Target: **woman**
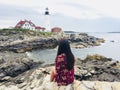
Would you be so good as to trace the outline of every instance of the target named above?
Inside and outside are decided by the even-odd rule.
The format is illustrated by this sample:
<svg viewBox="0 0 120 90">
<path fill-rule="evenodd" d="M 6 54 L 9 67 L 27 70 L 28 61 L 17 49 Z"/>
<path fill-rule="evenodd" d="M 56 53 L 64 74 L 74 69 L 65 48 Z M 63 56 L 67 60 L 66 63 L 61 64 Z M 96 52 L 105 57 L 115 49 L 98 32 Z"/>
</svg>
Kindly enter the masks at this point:
<svg viewBox="0 0 120 90">
<path fill-rule="evenodd" d="M 58 86 L 63 85 L 67 85 L 73 82 L 74 80 L 74 61 L 75 63 L 74 55 L 72 54 L 69 42 L 66 40 L 61 40 L 59 43 L 58 51 L 57 54 L 55 62 L 55 69 L 52 71 L 51 76 L 50 82 L 51 81 L 55 80 L 53 81 L 57 82 Z"/>
</svg>

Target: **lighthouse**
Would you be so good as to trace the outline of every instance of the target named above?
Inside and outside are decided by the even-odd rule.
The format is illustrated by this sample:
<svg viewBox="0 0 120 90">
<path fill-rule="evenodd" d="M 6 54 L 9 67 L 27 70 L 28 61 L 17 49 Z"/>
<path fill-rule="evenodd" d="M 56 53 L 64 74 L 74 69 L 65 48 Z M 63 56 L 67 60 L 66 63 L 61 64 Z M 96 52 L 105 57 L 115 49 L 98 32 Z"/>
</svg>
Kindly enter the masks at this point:
<svg viewBox="0 0 120 90">
<path fill-rule="evenodd" d="M 47 9 L 46 7 L 44 15 L 45 17 L 45 25 L 46 31 L 50 32 L 51 31 L 50 28 L 50 15 L 48 7 Z"/>
</svg>

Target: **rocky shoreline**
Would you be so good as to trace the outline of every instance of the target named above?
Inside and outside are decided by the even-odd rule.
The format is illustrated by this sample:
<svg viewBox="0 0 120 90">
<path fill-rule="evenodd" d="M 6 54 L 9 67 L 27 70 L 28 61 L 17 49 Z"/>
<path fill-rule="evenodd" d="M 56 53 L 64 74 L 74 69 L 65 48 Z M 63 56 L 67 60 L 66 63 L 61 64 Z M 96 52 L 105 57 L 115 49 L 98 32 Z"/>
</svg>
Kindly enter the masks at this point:
<svg viewBox="0 0 120 90">
<path fill-rule="evenodd" d="M 114 61 L 110 58 L 107 58 L 103 56 L 99 55 L 95 54 L 97 55 L 90 56 L 92 55 L 88 55 L 84 60 L 79 60 L 79 61 L 77 60 L 76 70 L 76 74 L 75 75 L 76 79 L 81 81 L 81 80 L 96 81 L 96 80 L 99 81 L 103 81 L 116 82 L 114 81 L 120 82 L 120 62 L 118 61 Z"/>
<path fill-rule="evenodd" d="M 62 38 L 61 37 L 53 38 L 54 36 L 45 37 L 45 36 L 40 34 L 40 35 L 30 31 L 31 32 L 16 31 L 12 30 L 12 31 L 7 30 L 5 31 L 0 31 L 0 90 L 119 90 L 120 88 L 120 62 L 116 61 L 114 61 L 110 58 L 107 58 L 103 56 L 98 55 L 94 55 L 92 56 L 88 55 L 84 60 L 78 59 L 76 59 L 75 70 L 75 81 L 74 83 L 67 86 L 64 86 L 58 87 L 56 83 L 55 82 L 51 82 L 49 81 L 51 70 L 53 69 L 54 65 L 54 64 L 49 65 L 41 66 L 42 62 L 36 62 L 32 60 L 27 56 L 25 52 L 28 51 L 35 49 L 51 48 L 55 48 L 58 44 L 58 40 Z M 70 41 L 72 47 L 77 48 L 82 48 L 95 46 L 99 45 L 104 42 L 104 39 L 94 37 L 89 35 L 85 33 L 81 33 L 76 35 L 74 34 L 68 37 L 64 37 Z"/>
<path fill-rule="evenodd" d="M 53 48 L 55 48 L 58 44 L 58 40 L 62 38 L 65 38 L 69 40 L 71 44 L 72 47 L 77 48 L 84 48 L 88 47 L 97 46 L 101 44 L 102 43 L 104 43 L 104 39 L 100 38 L 92 37 L 94 36 L 89 36 L 89 35 L 85 33 L 81 33 L 77 34 L 66 35 L 59 37 L 57 35 L 53 35 L 46 37 L 45 35 L 37 34 L 35 33 L 37 32 L 27 31 L 26 32 L 26 33 L 22 31 L 18 30 L 19 31 L 15 30 L 2 30 L 0 33 L 0 51 L 12 51 L 18 53 L 23 53 L 27 51 L 29 51 L 35 49 Z"/>
<path fill-rule="evenodd" d="M 103 56 L 97 55 L 89 56 L 89 55 L 83 60 L 78 59 L 76 60 L 75 69 L 75 81 L 74 83 L 69 85 L 69 86 L 58 87 L 56 83 L 55 82 L 51 82 L 49 81 L 50 77 L 51 70 L 52 70 L 54 66 L 52 65 L 40 66 L 40 63 L 36 62 L 33 61 L 26 57 L 27 56 L 21 55 L 15 56 L 15 53 L 4 52 L 7 58 L 10 53 L 10 57 L 12 54 L 14 59 L 15 57 L 16 59 L 9 61 L 9 62 L 5 60 L 5 56 L 2 56 L 0 59 L 0 66 L 1 64 L 0 71 L 0 90 L 8 90 L 9 87 L 9 90 L 63 90 L 69 87 L 70 89 L 67 90 L 89 90 L 90 87 L 91 89 L 92 90 L 119 90 L 120 88 L 120 62 L 116 61 L 113 62 L 111 58 L 107 58 Z M 106 87 L 104 86 L 109 85 Z"/>
</svg>

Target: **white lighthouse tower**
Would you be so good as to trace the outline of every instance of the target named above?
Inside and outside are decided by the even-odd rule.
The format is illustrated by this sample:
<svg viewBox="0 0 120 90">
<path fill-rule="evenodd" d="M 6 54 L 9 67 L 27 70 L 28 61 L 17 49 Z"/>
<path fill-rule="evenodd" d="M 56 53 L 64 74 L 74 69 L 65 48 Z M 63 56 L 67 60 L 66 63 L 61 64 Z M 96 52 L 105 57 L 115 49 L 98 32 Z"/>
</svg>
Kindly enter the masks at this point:
<svg viewBox="0 0 120 90">
<path fill-rule="evenodd" d="M 51 31 L 50 26 L 50 16 L 49 9 L 47 7 L 45 10 L 44 16 L 45 14 L 45 25 L 46 31 L 50 32 Z"/>
</svg>

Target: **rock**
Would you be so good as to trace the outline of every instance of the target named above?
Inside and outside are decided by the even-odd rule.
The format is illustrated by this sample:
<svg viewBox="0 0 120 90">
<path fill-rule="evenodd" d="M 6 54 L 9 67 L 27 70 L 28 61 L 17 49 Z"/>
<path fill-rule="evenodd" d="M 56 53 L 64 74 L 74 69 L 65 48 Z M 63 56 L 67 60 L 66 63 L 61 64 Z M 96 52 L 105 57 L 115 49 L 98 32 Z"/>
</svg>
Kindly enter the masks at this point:
<svg viewBox="0 0 120 90">
<path fill-rule="evenodd" d="M 112 42 L 116 42 L 113 40 L 109 41 Z"/>
<path fill-rule="evenodd" d="M 0 64 L 6 63 L 5 62 L 5 61 L 1 55 L 0 57 Z"/>
<path fill-rule="evenodd" d="M 95 70 L 91 70 L 90 73 L 93 74 L 95 73 Z"/>
<path fill-rule="evenodd" d="M 32 82 L 31 86 L 28 82 L 29 85 L 25 88 L 24 87 L 22 88 L 18 88 L 18 86 L 11 85 L 6 87 L 7 86 L 4 86 L 0 87 L 0 89 L 4 90 L 8 90 L 7 89 L 10 88 L 9 90 L 24 90 L 22 89 L 29 90 L 119 90 L 120 88 L 120 82 L 106 82 L 102 81 L 104 82 L 96 81 L 79 81 L 75 80 L 74 83 L 70 84 L 66 86 L 57 86 L 57 83 L 53 82 L 50 82 L 49 80 L 50 76 L 48 75 L 43 79 L 43 83 L 39 83 L 39 80 L 32 81 L 31 84 Z"/>
<path fill-rule="evenodd" d="M 28 41 L 24 40 L 22 42 L 16 43 L 9 45 L 2 46 L 1 45 L 0 50 L 5 51 L 6 50 L 15 52 L 20 53 L 21 53 L 32 50 L 32 49 L 36 49 L 40 48 L 38 49 L 48 48 L 52 48 L 56 47 L 58 43 L 56 39 L 52 38 L 48 38 L 50 39 L 37 39 Z"/>
<path fill-rule="evenodd" d="M 80 79 L 75 80 L 74 83 L 70 84 L 67 86 L 57 86 L 57 83 L 55 82 L 50 82 L 50 74 L 52 70 L 55 67 L 53 66 L 46 66 L 42 68 L 42 67 L 35 68 L 27 71 L 28 72 L 25 72 L 14 78 L 10 78 L 10 81 L 5 84 L 2 86 L 0 86 L 0 89 L 7 90 L 8 88 L 13 89 L 15 88 L 15 90 L 95 90 L 93 89 L 98 90 L 119 90 L 120 86 L 120 82 L 115 82 L 101 81 L 101 80 L 99 81 L 94 80 L 101 77 L 102 79 L 103 77 L 103 80 L 109 80 L 109 78 L 114 78 L 110 76 L 109 75 L 107 79 L 106 77 L 107 77 L 105 74 L 99 74 L 98 75 L 99 76 L 94 76 L 97 75 L 97 72 L 96 70 L 87 69 L 87 67 L 84 67 L 84 69 L 78 65 L 76 66 L 75 67 L 75 76 L 78 73 L 79 78 L 81 74 L 82 80 L 83 81 L 77 81 Z M 111 70 L 111 67 L 109 71 L 104 67 L 100 67 L 99 65 L 98 69 L 98 73 L 101 70 L 103 70 L 104 73 L 107 72 L 105 73 L 109 72 L 110 75 L 111 75 L 110 73 L 112 69 Z M 114 76 L 119 77 L 115 75 L 119 74 L 119 70 L 117 71 L 113 71 L 118 73 L 114 75 Z M 87 80 L 91 80 L 92 77 L 95 78 L 93 81 L 84 81 Z M 30 61 L 25 58 L 23 58 L 25 59 L 21 61 L 25 61 L 23 62 Z M 104 76 L 101 76 L 102 75 Z M 4 86 L 5 85 L 7 86 Z"/>
<path fill-rule="evenodd" d="M 82 80 L 88 80 L 92 81 L 96 80 L 103 81 L 108 81 L 112 82 L 116 81 L 120 81 L 120 72 L 119 63 L 118 61 L 114 62 L 110 60 L 112 59 L 104 57 L 100 55 L 94 55 L 92 56 L 88 56 L 90 57 L 86 56 L 88 57 L 84 60 L 78 61 L 80 60 L 75 60 L 80 64 L 76 64 L 75 69 L 75 77 L 76 79 L 81 81 Z"/>
<path fill-rule="evenodd" d="M 72 45 L 74 48 L 85 48 L 85 47 L 97 46 L 100 45 L 101 43 L 104 43 L 104 39 L 101 38 L 96 38 L 97 37 L 89 36 L 88 34 L 85 33 L 80 33 L 80 34 L 71 34 L 69 40 L 71 43 L 75 45 Z M 75 44 L 74 44 L 75 43 Z M 77 44 L 76 44 L 77 43 Z"/>
<path fill-rule="evenodd" d="M 82 45 L 77 45 L 75 44 L 71 46 L 74 48 L 84 48 L 86 46 Z"/>
<path fill-rule="evenodd" d="M 107 58 L 101 55 L 96 54 L 94 55 L 87 55 L 85 59 L 84 58 L 84 62 L 91 60 L 93 61 L 96 60 L 94 61 L 98 60 L 103 61 L 101 62 L 111 61 L 111 58 Z M 97 62 L 98 62 L 99 61 L 97 61 Z"/>
<path fill-rule="evenodd" d="M 0 79 L 1 79 L 6 76 L 15 77 L 24 72 L 28 70 L 37 66 L 38 65 L 37 62 L 32 62 L 34 61 L 27 59 L 29 58 L 21 58 L 21 61 L 17 62 L 19 61 L 14 61 L 10 63 L 6 63 L 8 64 L 4 63 L 5 64 L 1 65 L 0 70 Z"/>
<path fill-rule="evenodd" d="M 119 90 L 120 89 L 120 85 L 119 82 L 115 82 L 113 83 L 112 84 L 112 90 Z"/>
<path fill-rule="evenodd" d="M 18 49 L 14 50 L 16 49 L 12 50 L 17 53 L 23 53 L 27 51 L 26 49 Z M 32 49 L 31 48 L 31 50 L 32 50 Z M 30 50 L 29 49 L 29 51 L 30 51 Z"/>
<path fill-rule="evenodd" d="M 7 29 L 5 30 L 1 30 L 0 37 L 0 51 L 11 51 L 19 53 L 24 53 L 22 52 L 30 51 L 34 49 L 52 48 L 55 48 L 58 44 L 58 40 L 59 40 L 57 36 L 55 37 L 51 35 L 51 37 L 46 37 L 46 35 L 42 35 L 46 33 L 39 33 L 39 31 L 36 35 L 36 32 L 20 30 L 16 30 L 12 29 L 12 30 Z M 72 43 L 70 44 L 74 44 L 75 45 L 71 45 L 75 48 L 82 48 L 95 46 L 99 45 L 104 42 L 104 39 L 98 38 L 91 36 L 90 36 L 86 33 L 78 33 L 80 34 L 75 33 L 75 34 L 68 35 L 71 37 L 66 37 L 66 39 L 67 39 Z M 62 36 L 58 37 L 61 38 L 65 38 Z"/>
</svg>

